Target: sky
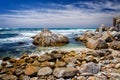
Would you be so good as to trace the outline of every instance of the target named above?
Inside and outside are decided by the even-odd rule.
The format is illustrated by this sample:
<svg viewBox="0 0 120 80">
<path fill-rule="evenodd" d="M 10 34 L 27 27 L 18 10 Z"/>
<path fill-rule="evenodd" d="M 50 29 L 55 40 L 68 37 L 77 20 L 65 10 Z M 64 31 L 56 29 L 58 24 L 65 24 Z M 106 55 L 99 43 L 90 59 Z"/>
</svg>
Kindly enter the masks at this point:
<svg viewBox="0 0 120 80">
<path fill-rule="evenodd" d="M 0 0 L 0 27 L 26 27 L 24 28 L 28 27 L 32 28 L 33 27 L 51 27 L 55 28 L 60 27 L 69 27 L 67 28 L 74 27 L 79 27 L 83 28 L 86 27 L 88 28 L 101 26 L 99 25 L 104 24 L 110 26 L 112 25 L 112 21 L 113 17 L 115 17 L 120 16 L 120 0 Z"/>
</svg>

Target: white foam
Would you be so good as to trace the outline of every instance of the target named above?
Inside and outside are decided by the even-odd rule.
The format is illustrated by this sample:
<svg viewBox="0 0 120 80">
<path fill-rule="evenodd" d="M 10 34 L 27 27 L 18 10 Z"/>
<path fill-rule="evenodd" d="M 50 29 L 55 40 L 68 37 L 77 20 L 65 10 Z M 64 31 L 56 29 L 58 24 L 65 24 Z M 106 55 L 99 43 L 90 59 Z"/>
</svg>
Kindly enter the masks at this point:
<svg viewBox="0 0 120 80">
<path fill-rule="evenodd" d="M 4 43 L 8 43 L 21 42 L 22 41 L 27 42 L 32 40 L 32 38 L 26 37 L 17 36 L 17 37 L 6 38 L 4 39 L 0 39 L 1 44 Z"/>
</svg>

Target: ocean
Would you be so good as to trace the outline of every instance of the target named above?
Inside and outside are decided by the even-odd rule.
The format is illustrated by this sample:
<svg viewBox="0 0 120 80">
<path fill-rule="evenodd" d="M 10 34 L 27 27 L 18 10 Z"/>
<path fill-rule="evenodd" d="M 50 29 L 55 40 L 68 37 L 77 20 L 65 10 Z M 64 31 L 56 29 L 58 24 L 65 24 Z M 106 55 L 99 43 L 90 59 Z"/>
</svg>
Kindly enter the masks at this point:
<svg viewBox="0 0 120 80">
<path fill-rule="evenodd" d="M 29 54 L 38 52 L 42 50 L 47 50 L 47 49 L 49 50 L 55 48 L 64 48 L 75 47 L 73 48 L 78 47 L 84 47 L 83 43 L 75 41 L 75 39 L 74 38 L 79 35 L 83 34 L 85 31 L 90 30 L 94 31 L 96 29 L 91 29 L 83 28 L 85 29 L 81 28 L 82 29 L 78 28 L 49 28 L 49 30 L 53 31 L 51 32 L 62 34 L 68 37 L 69 38 L 69 42 L 71 43 L 65 45 L 61 47 L 42 47 L 34 46 L 32 43 L 33 39 L 30 37 L 34 36 L 42 30 L 44 28 L 0 28 L 0 58 L 7 56 L 14 57 L 18 57 L 25 53 L 29 53 Z"/>
</svg>

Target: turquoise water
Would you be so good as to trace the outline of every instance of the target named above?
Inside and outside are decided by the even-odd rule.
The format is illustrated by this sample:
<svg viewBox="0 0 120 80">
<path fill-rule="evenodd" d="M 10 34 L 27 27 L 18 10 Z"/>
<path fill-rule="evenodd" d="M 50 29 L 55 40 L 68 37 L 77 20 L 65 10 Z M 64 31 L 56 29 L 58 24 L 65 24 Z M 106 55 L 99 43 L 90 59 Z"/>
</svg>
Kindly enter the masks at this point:
<svg viewBox="0 0 120 80">
<path fill-rule="evenodd" d="M 0 57 L 7 56 L 20 56 L 24 53 L 33 53 L 37 50 L 47 49 L 48 48 L 43 48 L 35 46 L 32 43 L 33 39 L 31 37 L 35 35 L 41 31 L 43 29 L 41 28 L 0 28 Z M 90 29 L 84 28 L 86 29 L 74 28 L 49 28 L 52 32 L 57 33 L 63 34 L 64 35 L 68 37 L 69 39 L 69 41 L 70 43 L 64 46 L 58 48 L 67 48 L 71 47 L 76 48 L 74 47 L 79 47 L 83 46 L 83 43 L 75 41 L 75 39 L 74 38 L 79 35 L 83 34 L 84 32 L 88 30 L 93 30 L 93 31 L 96 29 Z M 50 47 L 49 48 L 50 50 Z"/>
</svg>

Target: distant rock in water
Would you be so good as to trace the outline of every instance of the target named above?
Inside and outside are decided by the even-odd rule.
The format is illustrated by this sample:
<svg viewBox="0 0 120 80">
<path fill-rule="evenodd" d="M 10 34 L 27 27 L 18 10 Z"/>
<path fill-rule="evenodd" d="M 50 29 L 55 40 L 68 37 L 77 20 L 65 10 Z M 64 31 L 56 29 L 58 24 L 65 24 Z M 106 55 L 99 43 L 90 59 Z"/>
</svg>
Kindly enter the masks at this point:
<svg viewBox="0 0 120 80">
<path fill-rule="evenodd" d="M 33 40 L 33 44 L 36 45 L 45 47 L 54 46 L 63 46 L 63 45 L 68 43 L 69 42 L 67 37 L 61 34 L 57 34 L 53 33 L 49 30 L 47 29 L 45 29 L 43 30 L 35 36 L 31 38 L 35 39 Z"/>
</svg>

